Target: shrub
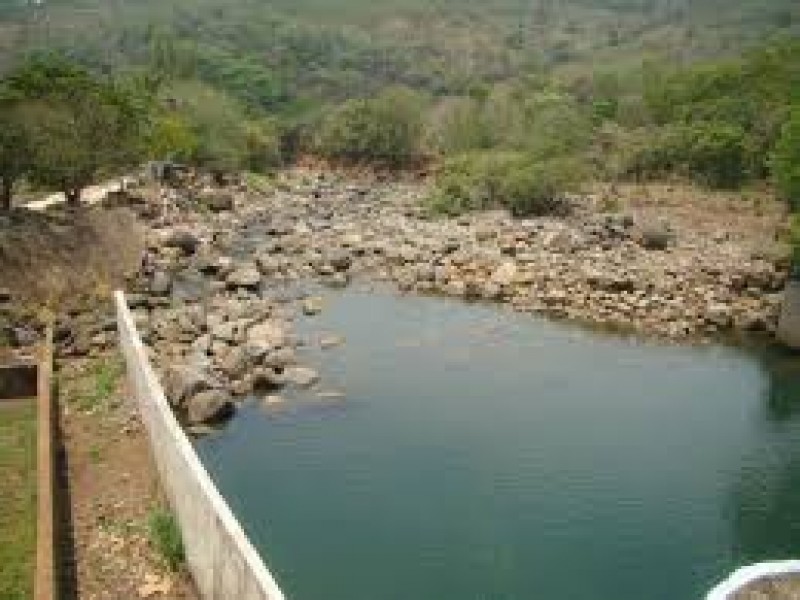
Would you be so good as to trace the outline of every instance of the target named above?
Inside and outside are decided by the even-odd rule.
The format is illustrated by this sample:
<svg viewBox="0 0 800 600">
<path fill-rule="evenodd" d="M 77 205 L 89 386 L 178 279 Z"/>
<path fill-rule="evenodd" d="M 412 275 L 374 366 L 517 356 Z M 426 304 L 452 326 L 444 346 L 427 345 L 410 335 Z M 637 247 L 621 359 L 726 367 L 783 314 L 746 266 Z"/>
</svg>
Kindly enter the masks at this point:
<svg viewBox="0 0 800 600">
<path fill-rule="evenodd" d="M 654 178 L 673 171 L 682 174 L 711 187 L 729 189 L 738 187 L 752 175 L 754 164 L 753 152 L 746 132 L 740 126 L 719 122 L 701 122 L 701 123 L 664 126 L 654 131 L 630 156 L 626 172 L 641 178 Z"/>
<path fill-rule="evenodd" d="M 315 141 L 315 148 L 322 155 L 331 159 L 349 162 L 369 162 L 398 167 L 409 163 L 419 156 L 423 121 L 423 101 L 417 94 L 402 88 L 395 88 L 386 91 L 374 98 L 348 101 L 330 112 L 323 120 Z"/>
<path fill-rule="evenodd" d="M 523 152 L 496 152 L 489 151 L 460 155 L 446 161 L 440 174 L 434 191 L 428 202 L 434 211 L 449 214 L 457 214 L 468 211 L 495 208 L 506 208 L 516 216 L 555 214 L 564 211 L 567 205 L 564 199 L 565 192 L 576 185 L 581 179 L 583 170 L 582 165 L 573 159 L 555 159 L 540 161 Z"/>
<path fill-rule="evenodd" d="M 771 170 L 776 183 L 781 193 L 790 203 L 794 211 L 800 211 L 800 105 L 793 108 L 791 116 L 781 130 L 781 134 L 771 159 Z"/>
<path fill-rule="evenodd" d="M 178 570 L 185 561 L 185 551 L 179 526 L 173 513 L 164 509 L 157 509 L 150 514 L 148 525 L 149 538 L 151 543 L 170 569 L 174 571 Z"/>
</svg>

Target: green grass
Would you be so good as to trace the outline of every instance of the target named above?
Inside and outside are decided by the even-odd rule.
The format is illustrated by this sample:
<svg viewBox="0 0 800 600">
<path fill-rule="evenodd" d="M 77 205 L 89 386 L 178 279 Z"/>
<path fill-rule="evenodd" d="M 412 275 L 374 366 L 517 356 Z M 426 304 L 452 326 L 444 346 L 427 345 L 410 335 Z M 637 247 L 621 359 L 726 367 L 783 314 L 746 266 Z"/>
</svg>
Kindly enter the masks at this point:
<svg viewBox="0 0 800 600">
<path fill-rule="evenodd" d="M 185 561 L 185 551 L 179 525 L 173 513 L 165 509 L 157 509 L 151 512 L 148 521 L 148 530 L 150 542 L 170 570 L 177 571 Z"/>
<path fill-rule="evenodd" d="M 33 577 L 35 560 L 36 514 L 36 412 L 34 401 L 6 404 L 0 403 L 0 508 L 0 587 L 0 599 L 5 600 L 24 600 L 32 597 Z"/>
<path fill-rule="evenodd" d="M 107 359 L 93 365 L 91 375 L 88 379 L 89 383 L 87 389 L 83 390 L 79 397 L 78 405 L 81 410 L 89 412 L 104 407 L 112 397 L 117 387 L 120 378 L 123 372 L 123 368 L 121 362 L 117 359 Z"/>
</svg>

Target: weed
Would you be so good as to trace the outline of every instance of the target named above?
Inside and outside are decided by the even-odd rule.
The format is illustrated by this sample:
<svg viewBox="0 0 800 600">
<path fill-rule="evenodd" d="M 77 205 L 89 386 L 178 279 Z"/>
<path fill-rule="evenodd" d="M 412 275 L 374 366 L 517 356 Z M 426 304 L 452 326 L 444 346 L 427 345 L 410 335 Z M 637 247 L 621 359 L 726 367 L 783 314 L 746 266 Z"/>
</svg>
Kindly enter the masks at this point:
<svg viewBox="0 0 800 600">
<path fill-rule="evenodd" d="M 150 543 L 160 555 L 170 570 L 177 571 L 185 561 L 185 551 L 179 525 L 173 513 L 160 507 L 151 512 L 148 521 L 148 528 Z"/>
</svg>

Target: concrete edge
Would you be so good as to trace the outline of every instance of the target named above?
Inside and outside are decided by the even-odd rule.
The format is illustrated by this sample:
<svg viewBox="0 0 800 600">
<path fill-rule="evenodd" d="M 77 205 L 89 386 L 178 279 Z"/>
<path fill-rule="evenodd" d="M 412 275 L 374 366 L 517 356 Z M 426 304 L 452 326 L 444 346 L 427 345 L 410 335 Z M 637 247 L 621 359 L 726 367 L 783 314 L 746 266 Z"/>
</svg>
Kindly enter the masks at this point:
<svg viewBox="0 0 800 600">
<path fill-rule="evenodd" d="M 124 292 L 116 290 L 114 297 L 120 326 L 126 329 L 131 341 L 132 351 L 144 374 L 150 393 L 150 398 L 169 432 L 171 438 L 178 450 L 184 457 L 192 474 L 212 506 L 222 527 L 234 542 L 252 575 L 267 597 L 277 600 L 283 600 L 285 596 L 255 549 L 236 518 L 214 484 L 180 425 L 167 401 L 160 383 L 150 363 L 145 346 L 142 342 L 126 302 Z"/>
<path fill-rule="evenodd" d="M 739 568 L 726 579 L 713 588 L 706 596 L 706 600 L 727 600 L 748 585 L 758 580 L 769 577 L 794 574 L 800 574 L 800 560 L 786 560 L 782 561 L 763 562 Z"/>
<path fill-rule="evenodd" d="M 48 326 L 44 343 L 40 346 L 37 379 L 37 509 L 36 532 L 36 561 L 34 581 L 34 600 L 54 600 L 60 597 L 58 586 L 57 559 L 56 550 L 57 546 L 55 521 L 56 507 L 55 436 L 55 412 L 52 392 L 53 353 L 52 349 L 53 331 L 52 326 Z"/>
</svg>

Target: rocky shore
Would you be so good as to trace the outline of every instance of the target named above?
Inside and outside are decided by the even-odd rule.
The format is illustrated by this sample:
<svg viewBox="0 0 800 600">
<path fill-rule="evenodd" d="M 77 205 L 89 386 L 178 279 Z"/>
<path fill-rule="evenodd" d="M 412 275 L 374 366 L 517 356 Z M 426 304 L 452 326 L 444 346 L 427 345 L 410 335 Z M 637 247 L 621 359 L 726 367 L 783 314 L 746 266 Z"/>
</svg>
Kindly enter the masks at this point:
<svg viewBox="0 0 800 600">
<path fill-rule="evenodd" d="M 576 198 L 570 217 L 517 220 L 499 211 L 443 219 L 426 214 L 422 201 L 427 189 L 423 183 L 373 180 L 357 183 L 333 176 L 301 171 L 285 173 L 271 185 L 236 184 L 220 189 L 203 180 L 161 192 L 146 186 L 109 201 L 131 205 L 150 226 L 149 251 L 135 291 L 128 297 L 139 326 L 161 369 L 169 398 L 190 425 L 199 426 L 226 418 L 235 408 L 234 398 L 259 394 L 270 404 L 279 403 L 281 389 L 314 387 L 318 378 L 314 370 L 300 363 L 297 350 L 305 342 L 294 335 L 293 321 L 299 314 L 312 315 L 322 309 L 320 299 L 297 293 L 299 283 L 315 282 L 343 287 L 354 281 L 390 282 L 403 292 L 446 295 L 471 301 L 502 302 L 520 311 L 580 321 L 634 333 L 677 339 L 703 339 L 738 332 L 770 334 L 775 330 L 788 264 L 768 249 L 769 234 L 748 236 L 745 228 L 677 217 L 671 221 L 669 211 L 639 206 L 603 213 L 596 197 Z"/>
</svg>

